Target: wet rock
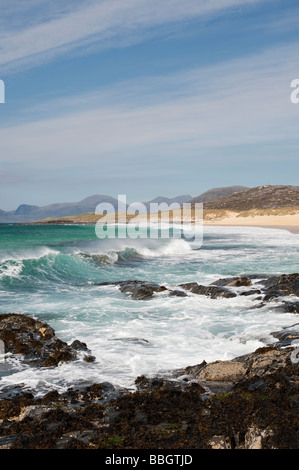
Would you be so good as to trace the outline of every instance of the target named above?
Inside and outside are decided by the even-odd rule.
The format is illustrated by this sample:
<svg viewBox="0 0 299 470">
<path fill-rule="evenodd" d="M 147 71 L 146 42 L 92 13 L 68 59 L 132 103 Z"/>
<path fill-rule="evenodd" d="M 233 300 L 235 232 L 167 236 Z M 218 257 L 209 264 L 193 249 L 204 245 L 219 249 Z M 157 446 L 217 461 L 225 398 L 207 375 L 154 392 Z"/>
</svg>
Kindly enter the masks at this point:
<svg viewBox="0 0 299 470">
<path fill-rule="evenodd" d="M 264 301 L 270 300 L 277 297 L 294 295 L 295 296 L 299 296 L 299 276 L 298 272 L 293 274 L 284 274 L 280 276 L 273 276 L 261 282 L 265 288 L 265 294 Z"/>
<path fill-rule="evenodd" d="M 142 300 L 151 299 L 155 293 L 161 292 L 165 292 L 170 296 L 187 297 L 186 290 L 194 294 L 207 296 L 213 299 L 222 298 L 233 298 L 239 295 L 243 296 L 260 295 L 256 299 L 263 300 L 264 304 L 270 301 L 277 300 L 284 296 L 299 296 L 299 274 L 286 274 L 279 276 L 272 276 L 268 277 L 260 274 L 245 275 L 219 279 L 207 286 L 199 284 L 196 282 L 190 282 L 179 284 L 177 289 L 170 289 L 153 282 L 133 280 L 100 283 L 95 285 L 104 286 L 113 285 L 118 287 L 121 292 L 130 294 L 132 298 Z M 294 313 L 298 313 L 299 309 L 299 304 L 295 301 L 282 301 L 284 311 Z M 251 289 L 239 289 L 237 288 L 252 287 Z"/>
<path fill-rule="evenodd" d="M 89 351 L 88 347 L 87 347 L 86 343 L 82 342 L 78 340 L 74 340 L 71 344 L 70 347 L 78 351 Z"/>
<path fill-rule="evenodd" d="M 135 299 L 147 299 L 151 298 L 154 294 L 154 293 L 166 291 L 167 290 L 165 287 L 157 285 L 158 284 L 143 284 L 139 285 L 136 285 L 132 292 L 132 298 Z"/>
<path fill-rule="evenodd" d="M 187 295 L 184 291 L 176 289 L 177 290 L 171 290 L 169 294 L 169 296 L 185 297 L 187 297 Z"/>
<path fill-rule="evenodd" d="M 125 293 L 129 293 L 133 299 L 142 300 L 149 299 L 153 297 L 154 293 L 166 291 L 169 289 L 156 283 L 143 281 L 134 280 L 132 281 L 122 281 L 111 283 L 103 283 L 97 285 L 114 285 L 118 286 L 121 292 Z"/>
<path fill-rule="evenodd" d="M 248 390 L 251 391 L 258 391 L 262 393 L 265 393 L 267 389 L 267 384 L 265 380 L 264 379 L 260 379 L 252 383 L 248 386 Z"/>
<path fill-rule="evenodd" d="M 284 312 L 289 313 L 299 313 L 299 302 L 283 302 L 283 304 L 279 307 L 278 308 L 283 310 Z"/>
<path fill-rule="evenodd" d="M 241 277 L 237 277 L 221 279 L 212 284 L 212 285 L 216 285 L 221 287 L 226 286 L 240 287 L 247 286 L 252 286 L 252 281 L 249 277 L 245 276 Z"/>
<path fill-rule="evenodd" d="M 118 338 L 114 338 L 109 340 L 112 341 L 118 341 L 126 343 L 131 343 L 145 346 L 149 346 L 150 344 L 151 343 L 147 340 L 143 338 L 133 337 L 122 337 Z"/>
<path fill-rule="evenodd" d="M 56 337 L 53 329 L 46 323 L 21 314 L 0 314 L 0 339 L 5 343 L 5 353 L 21 354 L 26 362 L 32 365 L 45 367 L 56 366 L 61 362 L 67 362 L 77 359 L 77 353 L 76 349 L 65 342 Z"/>
<path fill-rule="evenodd" d="M 218 361 L 208 364 L 204 362 L 186 369 L 186 375 L 181 375 L 184 370 L 178 370 L 173 378 L 161 377 L 148 378 L 142 375 L 136 379 L 137 391 L 119 390 L 108 383 L 72 388 L 62 394 L 52 390 L 42 398 L 20 396 L 0 401 L 2 417 L 0 424 L 0 448 L 21 449 L 154 449 L 193 449 L 298 449 L 299 439 L 298 427 L 299 419 L 299 367 L 287 361 L 291 351 L 267 347 L 232 361 Z M 225 370 L 226 376 L 236 382 L 234 386 L 224 390 L 220 388 L 210 395 L 206 394 L 206 386 L 213 382 L 208 379 L 223 378 Z M 191 376 L 196 373 L 205 377 L 201 382 L 195 382 Z"/>
<path fill-rule="evenodd" d="M 91 363 L 96 361 L 96 357 L 92 355 L 84 355 L 83 360 L 88 363 Z"/>
<path fill-rule="evenodd" d="M 198 285 L 191 288 L 190 291 L 193 293 L 201 295 L 205 295 L 213 299 L 220 298 L 218 297 L 227 298 L 232 298 L 237 296 L 237 294 L 233 292 L 228 289 L 216 286 L 206 286 Z"/>
<path fill-rule="evenodd" d="M 240 292 L 240 294 L 238 295 L 243 296 L 258 295 L 262 293 L 263 292 L 259 289 L 249 289 L 251 290 Z"/>
<path fill-rule="evenodd" d="M 187 290 L 191 290 L 193 288 L 198 286 L 198 283 L 196 282 L 190 282 L 188 283 L 184 283 L 179 285 L 179 287 L 180 287 Z"/>
<path fill-rule="evenodd" d="M 292 345 L 292 343 L 297 339 L 299 344 L 299 324 L 296 324 L 291 327 L 275 332 L 271 332 L 271 335 L 275 338 L 279 340 L 279 341 L 275 343 L 276 348 L 286 347 Z"/>
<path fill-rule="evenodd" d="M 184 379 L 178 380 L 173 380 L 161 377 L 149 378 L 143 375 L 138 377 L 135 381 L 138 390 L 141 391 L 147 390 L 148 391 L 159 389 L 175 390 L 179 390 L 186 389 L 186 387 L 191 387 L 196 388 L 198 393 L 201 392 L 202 394 L 206 393 L 206 389 L 197 382 L 193 381 L 191 377 L 186 376 L 185 381 Z"/>
<path fill-rule="evenodd" d="M 78 340 L 74 340 L 71 344 L 70 347 L 76 350 L 77 351 L 87 352 L 89 354 L 85 354 L 83 357 L 83 360 L 88 363 L 95 362 L 96 358 L 91 353 L 86 344 L 87 343 L 82 342 Z"/>
</svg>

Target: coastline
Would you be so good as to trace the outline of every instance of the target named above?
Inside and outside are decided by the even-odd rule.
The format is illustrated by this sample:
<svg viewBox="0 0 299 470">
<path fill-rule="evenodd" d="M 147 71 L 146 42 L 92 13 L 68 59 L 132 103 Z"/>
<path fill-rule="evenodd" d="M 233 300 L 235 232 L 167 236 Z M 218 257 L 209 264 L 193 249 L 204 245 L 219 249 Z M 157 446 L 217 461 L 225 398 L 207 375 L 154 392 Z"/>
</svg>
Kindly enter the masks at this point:
<svg viewBox="0 0 299 470">
<path fill-rule="evenodd" d="M 277 229 L 289 231 L 291 233 L 295 234 L 299 234 L 299 224 L 298 226 L 278 225 L 266 225 L 246 224 L 242 224 L 238 225 L 234 224 L 226 224 L 222 223 L 220 224 L 212 223 L 214 224 L 205 223 L 202 225 L 207 226 L 216 226 L 229 227 L 227 226 L 234 227 L 253 227 L 271 229 Z"/>
<path fill-rule="evenodd" d="M 0 391 L 0 449 L 129 449 L 298 449 L 299 381 L 299 350 L 293 342 L 299 340 L 299 330 L 293 326 L 271 333 L 277 341 L 259 348 L 251 353 L 228 360 L 205 361 L 179 369 L 174 369 L 163 375 L 136 377 L 134 390 L 119 388 L 108 382 L 77 385 L 62 391 L 51 389 L 41 396 L 20 383 Z M 46 323 L 21 314 L 0 314 L 0 336 L 5 342 L 8 353 L 23 354 L 24 360 L 36 367 L 55 367 L 64 362 L 76 361 L 79 351 L 90 352 L 87 345 L 76 340 L 70 345 L 57 338 L 52 327 Z M 201 286 L 188 283 L 182 286 L 196 295 L 209 295 L 214 298 L 235 294 L 232 289 L 248 287 L 255 293 L 254 276 L 221 279 L 213 286 Z M 290 295 L 298 298 L 298 274 L 286 274 L 276 277 L 265 278 L 262 290 L 263 302 Z M 139 294 L 146 287 L 154 290 L 157 286 L 143 284 L 137 287 Z M 298 304 L 294 302 L 294 313 L 298 313 Z M 143 299 L 135 296 L 136 301 Z M 284 307 L 289 310 L 289 303 Z"/>
<path fill-rule="evenodd" d="M 225 226 L 253 227 L 268 228 L 286 230 L 294 234 L 299 234 L 299 206 L 294 207 L 287 207 L 280 209 L 271 209 L 267 210 L 261 209 L 254 209 L 242 212 L 223 210 L 203 210 L 203 213 L 187 212 L 184 217 L 183 209 L 177 209 L 173 211 L 167 211 L 158 213 L 139 215 L 134 215 L 125 213 L 107 214 L 105 216 L 92 213 L 81 214 L 76 216 L 70 216 L 59 218 L 50 218 L 30 223 L 18 224 L 16 225 L 92 225 L 103 224 L 112 225 L 116 223 L 124 224 L 135 223 L 156 223 L 160 222 L 183 224 L 181 223 L 209 226 Z"/>
</svg>

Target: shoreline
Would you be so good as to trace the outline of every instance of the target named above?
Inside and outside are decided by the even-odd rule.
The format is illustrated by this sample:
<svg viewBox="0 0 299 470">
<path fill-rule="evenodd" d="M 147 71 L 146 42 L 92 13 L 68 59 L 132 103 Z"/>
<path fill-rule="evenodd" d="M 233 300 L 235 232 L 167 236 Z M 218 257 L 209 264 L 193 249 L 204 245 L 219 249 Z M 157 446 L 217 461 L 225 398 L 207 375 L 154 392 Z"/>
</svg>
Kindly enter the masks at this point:
<svg viewBox="0 0 299 470">
<path fill-rule="evenodd" d="M 204 223 L 203 226 L 210 226 L 231 227 L 253 227 L 271 229 L 277 229 L 289 231 L 291 233 L 295 234 L 299 234 L 299 226 L 277 225 L 264 225 L 246 224 L 242 224 L 238 225 L 234 224 L 208 224 Z"/>
<path fill-rule="evenodd" d="M 245 227 L 253 227 L 268 228 L 286 230 L 294 234 L 299 234 L 299 206 L 294 207 L 287 207 L 280 209 L 256 209 L 244 211 L 220 210 L 203 210 L 203 213 L 192 212 L 184 215 L 182 209 L 178 209 L 157 213 L 134 215 L 125 213 L 114 213 L 103 215 L 97 215 L 93 213 L 87 213 L 74 216 L 70 216 L 58 218 L 51 218 L 40 220 L 35 222 L 14 224 L 13 225 L 102 225 L 129 224 L 148 224 L 152 223 L 187 224 L 202 226 Z"/>
<path fill-rule="evenodd" d="M 23 383 L 5 387 L 0 393 L 0 449 L 183 449 L 298 449 L 299 379 L 299 348 L 293 343 L 299 339 L 299 330 L 292 325 L 270 334 L 278 341 L 271 344 L 267 343 L 250 353 L 230 359 L 194 364 L 179 369 L 175 368 L 168 374 L 148 376 L 140 375 L 135 380 L 136 389 L 120 388 L 109 382 L 96 383 L 91 381 L 69 387 L 64 391 L 49 387 L 42 396 L 37 394 L 37 390 L 27 388 Z M 0 339 L 5 343 L 5 353 L 23 354 L 23 360 L 28 366 L 53 368 L 64 362 L 76 362 L 82 352 L 87 366 L 96 360 L 87 344 L 75 339 L 70 345 L 57 337 L 53 328 L 42 320 L 21 314 L 0 314 Z M 258 275 L 222 278 L 212 284 L 204 286 L 191 282 L 176 286 L 193 295 L 204 295 L 213 299 L 244 295 L 244 287 L 248 289 L 247 294 L 258 295 L 263 303 L 278 301 L 277 309 L 285 312 L 298 313 L 299 275 L 295 273 L 266 277 L 261 281 Z M 129 295 L 138 302 L 150 299 L 164 287 L 151 282 L 125 281 L 111 284 L 118 286 L 121 292 Z M 168 291 L 169 295 L 180 295 L 181 291 Z M 295 298 L 293 302 L 282 300 L 291 296 Z"/>
<path fill-rule="evenodd" d="M 204 227 L 211 227 L 215 226 L 220 227 L 252 227 L 268 229 L 274 229 L 285 230 L 293 234 L 299 234 L 299 226 L 293 225 L 272 225 L 250 224 L 240 224 L 218 223 L 205 223 L 205 222 L 201 225 Z M 35 222 L 37 223 L 23 224 L 13 224 L 23 226 L 23 225 L 38 226 L 54 226 L 58 225 L 67 226 L 95 226 L 98 222 L 74 222 L 70 223 L 70 222 L 66 223 L 60 222 L 47 223 L 43 223 Z M 183 222 L 177 221 L 171 221 L 170 224 L 179 224 Z M 190 224 L 194 224 L 195 221 L 185 221 L 185 223 Z M 115 223 L 107 223 L 107 225 L 111 226 L 115 225 Z M 199 224 L 195 224 L 195 225 L 202 226 Z M 125 222 L 119 222 L 122 224 Z M 153 222 L 156 223 L 156 221 Z M 128 223 L 125 224 L 128 225 Z"/>
</svg>

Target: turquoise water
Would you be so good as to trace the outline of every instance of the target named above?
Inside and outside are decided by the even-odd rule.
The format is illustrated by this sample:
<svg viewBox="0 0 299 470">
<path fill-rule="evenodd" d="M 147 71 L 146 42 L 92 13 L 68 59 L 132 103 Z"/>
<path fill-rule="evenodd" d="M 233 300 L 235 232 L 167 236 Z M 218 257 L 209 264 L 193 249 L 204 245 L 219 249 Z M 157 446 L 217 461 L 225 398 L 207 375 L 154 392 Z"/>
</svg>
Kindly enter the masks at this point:
<svg viewBox="0 0 299 470">
<path fill-rule="evenodd" d="M 270 305 L 262 309 L 251 309 L 257 302 L 251 297 L 212 300 L 202 296 L 190 295 L 186 298 L 168 297 L 162 293 L 147 301 L 134 300 L 113 286 L 96 286 L 101 282 L 135 279 L 153 281 L 172 287 L 191 280 L 205 285 L 225 276 L 244 274 L 276 274 L 298 272 L 299 236 L 283 230 L 264 229 L 251 227 L 205 227 L 203 243 L 194 242 L 181 238 L 159 239 L 97 239 L 94 226 L 16 226 L 2 225 L 0 229 L 0 313 L 23 313 L 45 320 L 55 329 L 57 336 L 68 342 L 77 339 L 86 342 L 96 359 L 96 363 L 88 364 L 79 358 L 76 362 L 40 371 L 29 369 L 18 358 L 6 357 L 12 372 L 1 379 L 0 386 L 15 383 L 21 383 L 44 390 L 52 388 L 63 389 L 78 381 L 110 381 L 117 385 L 131 386 L 137 375 L 150 374 L 207 361 L 232 358 L 249 352 L 273 340 L 271 332 L 296 323 L 296 315 L 278 312 Z"/>
</svg>

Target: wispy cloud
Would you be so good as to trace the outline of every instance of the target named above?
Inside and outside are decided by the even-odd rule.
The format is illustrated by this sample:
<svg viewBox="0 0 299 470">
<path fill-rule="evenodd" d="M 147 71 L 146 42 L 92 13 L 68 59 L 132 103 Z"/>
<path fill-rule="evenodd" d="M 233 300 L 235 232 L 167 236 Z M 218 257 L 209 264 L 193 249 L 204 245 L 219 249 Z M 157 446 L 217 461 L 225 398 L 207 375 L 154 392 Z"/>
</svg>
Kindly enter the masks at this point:
<svg viewBox="0 0 299 470">
<path fill-rule="evenodd" d="M 1 70 L 7 73 L 17 67 L 35 65 L 46 60 L 51 60 L 64 53 L 74 50 L 85 48 L 95 44 L 99 47 L 121 46 L 142 41 L 147 30 L 161 25 L 189 20 L 202 15 L 211 15 L 220 14 L 228 9 L 233 7 L 248 6 L 261 2 L 262 0 L 200 0 L 163 0 L 163 2 L 156 0 L 108 0 L 84 2 L 84 6 L 77 0 L 62 2 L 55 0 L 51 2 L 40 1 L 38 8 L 35 0 L 28 0 L 28 2 L 14 2 L 15 10 L 13 15 L 10 9 L 8 0 L 4 0 L 3 10 L 7 6 L 7 12 L 2 21 L 0 51 L 0 60 Z M 41 7 L 41 2 L 45 7 L 45 13 Z"/>
<path fill-rule="evenodd" d="M 170 162 L 169 158 L 194 158 L 207 149 L 224 148 L 241 145 L 274 145 L 284 143 L 298 148 L 297 129 L 298 107 L 290 102 L 290 83 L 297 71 L 294 61 L 298 48 L 298 42 L 284 47 L 272 48 L 254 56 L 165 76 L 137 79 L 100 91 L 63 100 L 56 110 L 58 114 L 50 119 L 34 121 L 0 130 L 0 152 L 3 162 L 12 162 L 44 168 L 60 168 L 80 163 L 104 165 L 128 159 L 134 161 L 163 154 L 166 166 Z"/>
</svg>

